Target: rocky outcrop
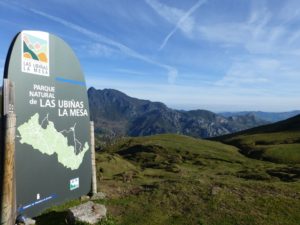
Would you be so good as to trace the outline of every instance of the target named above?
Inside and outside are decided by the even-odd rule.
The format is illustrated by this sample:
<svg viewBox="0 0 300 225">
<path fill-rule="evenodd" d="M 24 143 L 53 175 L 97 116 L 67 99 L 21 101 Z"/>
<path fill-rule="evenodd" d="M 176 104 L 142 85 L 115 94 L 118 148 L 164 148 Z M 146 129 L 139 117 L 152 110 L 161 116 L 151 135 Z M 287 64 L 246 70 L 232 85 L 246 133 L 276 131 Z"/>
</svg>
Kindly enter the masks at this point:
<svg viewBox="0 0 300 225">
<path fill-rule="evenodd" d="M 97 223 L 102 219 L 106 218 L 106 215 L 107 211 L 105 206 L 104 205 L 95 203 L 91 201 L 86 202 L 86 203 L 70 208 L 66 219 L 69 225 L 70 224 L 75 224 L 78 222 L 82 222 L 90 224 L 95 224 Z"/>
</svg>

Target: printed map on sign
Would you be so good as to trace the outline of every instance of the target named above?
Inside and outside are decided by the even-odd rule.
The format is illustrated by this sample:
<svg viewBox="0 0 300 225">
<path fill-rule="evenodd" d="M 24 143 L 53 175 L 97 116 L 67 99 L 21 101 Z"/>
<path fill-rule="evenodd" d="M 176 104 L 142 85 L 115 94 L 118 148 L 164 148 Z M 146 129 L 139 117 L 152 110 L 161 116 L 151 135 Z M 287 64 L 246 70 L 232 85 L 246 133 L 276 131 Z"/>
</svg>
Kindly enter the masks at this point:
<svg viewBox="0 0 300 225">
<path fill-rule="evenodd" d="M 57 153 L 57 159 L 60 164 L 69 169 L 74 170 L 78 169 L 82 162 L 85 154 L 88 150 L 89 146 L 87 142 L 83 145 L 76 137 L 76 124 L 68 129 L 60 131 L 57 131 L 55 127 L 53 122 L 48 120 L 48 114 L 42 121 L 39 125 L 39 115 L 40 114 L 36 113 L 26 122 L 21 125 L 17 128 L 20 134 L 20 144 L 26 144 L 31 145 L 33 149 L 37 150 L 43 154 L 52 155 Z M 72 138 L 73 145 L 68 145 L 68 138 L 63 134 L 71 134 Z"/>
</svg>

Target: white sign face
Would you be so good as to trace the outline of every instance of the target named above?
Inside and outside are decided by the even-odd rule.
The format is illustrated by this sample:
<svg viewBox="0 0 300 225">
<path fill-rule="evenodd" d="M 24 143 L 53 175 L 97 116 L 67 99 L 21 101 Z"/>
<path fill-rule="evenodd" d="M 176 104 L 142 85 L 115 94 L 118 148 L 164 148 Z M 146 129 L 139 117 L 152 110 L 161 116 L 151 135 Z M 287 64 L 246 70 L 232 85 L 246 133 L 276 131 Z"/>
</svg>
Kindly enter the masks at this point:
<svg viewBox="0 0 300 225">
<path fill-rule="evenodd" d="M 21 64 L 22 72 L 32 74 L 44 76 L 49 76 L 49 34 L 45 32 L 23 31 L 21 35 L 22 41 L 21 48 Z"/>
</svg>

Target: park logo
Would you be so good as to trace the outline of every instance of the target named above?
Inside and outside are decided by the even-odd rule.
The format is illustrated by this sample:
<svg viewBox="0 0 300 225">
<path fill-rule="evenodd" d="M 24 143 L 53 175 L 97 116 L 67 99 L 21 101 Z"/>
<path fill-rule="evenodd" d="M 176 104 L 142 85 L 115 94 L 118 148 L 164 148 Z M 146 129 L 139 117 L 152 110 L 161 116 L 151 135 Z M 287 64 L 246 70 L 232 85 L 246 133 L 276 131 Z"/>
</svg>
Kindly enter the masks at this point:
<svg viewBox="0 0 300 225">
<path fill-rule="evenodd" d="M 75 189 L 79 188 L 79 178 L 73 178 L 75 179 L 71 179 L 70 182 L 70 186 L 69 187 L 71 191 Z"/>
<path fill-rule="evenodd" d="M 22 46 L 21 44 L 22 50 L 21 49 L 22 55 L 22 63 L 21 68 L 22 66 L 22 72 L 27 73 L 44 76 L 49 76 L 49 34 L 44 32 L 32 31 L 23 31 L 21 36 L 22 40 Z"/>
</svg>

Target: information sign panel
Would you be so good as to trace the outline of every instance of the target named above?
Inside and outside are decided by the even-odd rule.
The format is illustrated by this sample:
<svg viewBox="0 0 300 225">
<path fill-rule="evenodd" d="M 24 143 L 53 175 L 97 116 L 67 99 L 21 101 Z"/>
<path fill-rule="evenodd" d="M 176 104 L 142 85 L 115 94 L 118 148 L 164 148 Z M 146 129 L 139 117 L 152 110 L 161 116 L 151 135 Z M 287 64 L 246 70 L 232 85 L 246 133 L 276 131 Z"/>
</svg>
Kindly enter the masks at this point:
<svg viewBox="0 0 300 225">
<path fill-rule="evenodd" d="M 11 80 L 15 86 L 15 111 L 17 119 L 16 130 L 16 192 L 18 212 L 29 216 L 36 216 L 44 209 L 56 204 L 87 194 L 90 190 L 91 184 L 90 127 L 88 101 L 85 80 L 78 60 L 71 48 L 61 39 L 49 33 L 36 31 L 23 31 L 15 37 L 8 54 L 4 74 L 4 78 Z"/>
</svg>

